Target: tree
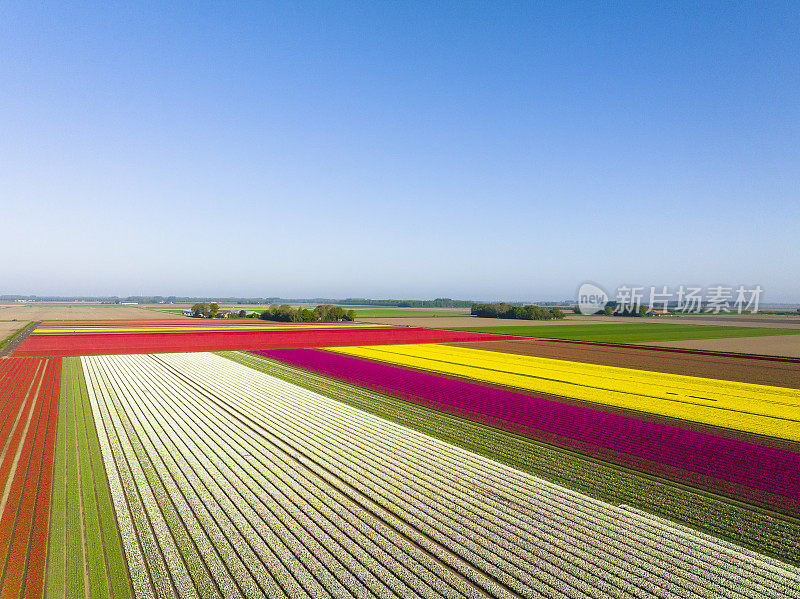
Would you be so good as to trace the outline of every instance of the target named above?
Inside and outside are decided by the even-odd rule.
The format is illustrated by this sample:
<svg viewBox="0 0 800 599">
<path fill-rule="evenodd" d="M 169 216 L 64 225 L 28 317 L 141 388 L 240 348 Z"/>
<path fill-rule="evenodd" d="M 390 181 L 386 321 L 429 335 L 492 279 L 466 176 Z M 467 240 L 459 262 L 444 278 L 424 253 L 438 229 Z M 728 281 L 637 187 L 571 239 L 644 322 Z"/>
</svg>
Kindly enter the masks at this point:
<svg viewBox="0 0 800 599">
<path fill-rule="evenodd" d="M 192 307 L 192 312 L 195 317 L 201 317 L 206 318 L 210 313 L 210 306 L 206 303 L 195 303 Z"/>
<path fill-rule="evenodd" d="M 612 307 L 608 305 L 606 307 L 605 305 L 604 311 L 605 315 L 610 316 L 612 316 L 614 311 Z"/>
<path fill-rule="evenodd" d="M 219 305 L 215 303 L 211 303 L 209 307 L 211 316 L 216 316 L 220 309 Z"/>
<path fill-rule="evenodd" d="M 524 320 L 541 320 L 562 319 L 566 316 L 563 311 L 556 307 L 549 308 L 536 305 L 514 306 L 504 303 L 499 303 L 495 304 L 472 304 L 471 313 L 477 317 L 490 318 L 517 319 Z"/>
<path fill-rule="evenodd" d="M 638 316 L 642 317 L 646 316 L 648 311 L 649 311 L 649 307 L 644 305 L 640 305 L 638 308 Z"/>
</svg>

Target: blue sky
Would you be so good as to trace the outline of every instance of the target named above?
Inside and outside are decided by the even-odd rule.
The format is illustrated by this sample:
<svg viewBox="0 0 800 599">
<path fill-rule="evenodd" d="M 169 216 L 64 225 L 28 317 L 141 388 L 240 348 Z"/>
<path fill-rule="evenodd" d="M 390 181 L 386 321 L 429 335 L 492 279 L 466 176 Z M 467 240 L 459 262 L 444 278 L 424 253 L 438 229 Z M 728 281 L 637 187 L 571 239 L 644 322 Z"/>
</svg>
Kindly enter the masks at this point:
<svg viewBox="0 0 800 599">
<path fill-rule="evenodd" d="M 6 258 L 0 262 L 0 293 L 420 297 L 526 300 L 570 298 L 585 279 L 605 285 L 763 285 L 765 301 L 800 302 L 800 101 L 800 10 L 797 3 L 401 3 L 397 2 L 42 4 L 14 2 L 0 4 L 0 197 Z"/>
</svg>

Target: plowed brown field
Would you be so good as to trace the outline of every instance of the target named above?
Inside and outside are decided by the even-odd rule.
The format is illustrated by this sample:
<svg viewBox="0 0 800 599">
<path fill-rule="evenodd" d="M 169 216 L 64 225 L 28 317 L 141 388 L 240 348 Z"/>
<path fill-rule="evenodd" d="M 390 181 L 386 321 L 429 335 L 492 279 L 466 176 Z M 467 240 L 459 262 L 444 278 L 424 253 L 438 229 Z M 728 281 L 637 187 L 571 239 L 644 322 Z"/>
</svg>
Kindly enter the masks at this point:
<svg viewBox="0 0 800 599">
<path fill-rule="evenodd" d="M 118 320 L 185 319 L 182 315 L 150 310 L 135 306 L 123 306 L 107 305 L 87 306 L 83 305 L 67 306 L 30 305 L 0 305 L 0 320 L 10 320 L 14 319 L 27 321 L 48 320 Z"/>
<path fill-rule="evenodd" d="M 743 353 L 790 357 L 800 357 L 800 335 L 795 335 L 717 339 L 688 340 L 684 341 L 669 341 L 649 342 L 648 345 L 667 347 L 675 347 L 708 351 Z"/>
</svg>

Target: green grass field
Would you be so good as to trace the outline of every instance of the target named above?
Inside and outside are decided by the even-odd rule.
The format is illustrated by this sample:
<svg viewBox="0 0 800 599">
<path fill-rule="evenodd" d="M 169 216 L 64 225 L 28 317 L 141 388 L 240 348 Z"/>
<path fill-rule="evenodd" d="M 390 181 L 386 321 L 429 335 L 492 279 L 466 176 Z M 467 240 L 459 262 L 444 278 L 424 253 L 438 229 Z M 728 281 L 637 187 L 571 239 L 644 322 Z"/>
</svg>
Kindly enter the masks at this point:
<svg viewBox="0 0 800 599">
<path fill-rule="evenodd" d="M 767 328 L 653 323 L 629 323 L 623 324 L 541 325 L 535 325 L 487 327 L 460 327 L 449 330 L 456 330 L 511 335 L 517 336 L 618 343 L 636 343 L 662 341 L 674 341 L 784 335 L 800 335 L 800 329 Z"/>
</svg>

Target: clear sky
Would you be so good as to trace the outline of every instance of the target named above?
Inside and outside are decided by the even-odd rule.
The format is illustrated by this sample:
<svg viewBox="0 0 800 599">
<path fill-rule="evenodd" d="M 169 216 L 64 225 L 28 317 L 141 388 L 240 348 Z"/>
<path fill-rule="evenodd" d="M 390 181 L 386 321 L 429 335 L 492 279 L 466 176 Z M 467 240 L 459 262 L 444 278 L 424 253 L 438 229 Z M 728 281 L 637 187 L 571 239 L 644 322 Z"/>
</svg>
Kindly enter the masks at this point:
<svg viewBox="0 0 800 599">
<path fill-rule="evenodd" d="M 800 10 L 798 2 L 726 3 L 567 2 L 73 3 L 0 3 L 0 219 L 3 237 L 0 293 L 47 294 L 431 297 L 524 300 L 571 298 L 584 279 L 606 285 L 763 285 L 763 301 L 800 302 Z"/>
</svg>

